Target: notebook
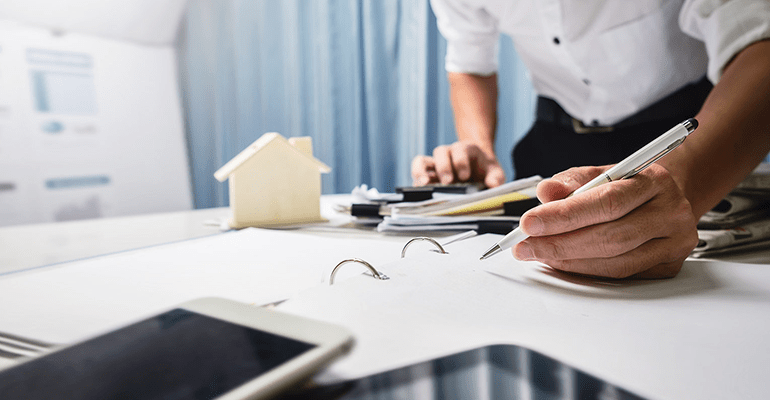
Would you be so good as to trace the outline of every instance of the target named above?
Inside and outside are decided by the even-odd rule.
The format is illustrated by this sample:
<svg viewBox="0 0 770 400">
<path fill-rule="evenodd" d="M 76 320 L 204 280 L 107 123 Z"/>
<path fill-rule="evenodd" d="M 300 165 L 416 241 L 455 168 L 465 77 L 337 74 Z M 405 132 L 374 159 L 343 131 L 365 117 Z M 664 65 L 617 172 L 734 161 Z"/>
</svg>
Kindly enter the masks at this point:
<svg viewBox="0 0 770 400">
<path fill-rule="evenodd" d="M 308 289 L 276 307 L 280 310 L 339 324 L 353 331 L 357 344 L 351 352 L 316 379 L 325 384 L 364 377 L 472 349 L 499 344 L 518 345 L 549 356 L 648 398 L 730 398 L 739 387 L 743 398 L 763 396 L 764 373 L 770 366 L 770 323 L 765 317 L 770 310 L 770 269 L 764 266 L 688 260 L 676 279 L 651 281 L 606 281 L 558 273 L 540 264 L 519 262 L 506 252 L 480 262 L 478 257 L 500 237 L 495 235 L 483 235 L 446 245 L 444 255 L 427 248 L 409 248 L 402 260 L 374 266 L 387 280 L 360 275 L 335 284 Z"/>
</svg>

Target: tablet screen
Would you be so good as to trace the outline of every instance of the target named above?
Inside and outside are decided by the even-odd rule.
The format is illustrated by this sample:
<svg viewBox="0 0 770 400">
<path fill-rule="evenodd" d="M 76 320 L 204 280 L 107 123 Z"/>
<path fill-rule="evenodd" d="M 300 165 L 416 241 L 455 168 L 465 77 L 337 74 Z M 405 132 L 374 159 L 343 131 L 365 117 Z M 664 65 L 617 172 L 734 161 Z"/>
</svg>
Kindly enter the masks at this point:
<svg viewBox="0 0 770 400">
<path fill-rule="evenodd" d="M 0 389 L 3 399 L 39 399 L 62 398 L 97 399 L 139 398 L 144 399 L 209 399 L 227 392 L 273 368 L 315 347 L 311 344 L 238 325 L 181 309 L 175 309 L 168 312 L 12 368 L 0 373 Z"/>
<path fill-rule="evenodd" d="M 643 400 L 644 398 L 623 388 L 537 352 L 514 345 L 492 345 L 451 355 L 350 381 L 326 385 L 313 385 L 303 390 L 282 395 L 280 400 L 331 400 L 392 399 L 428 400 L 442 399 L 465 400 L 490 399 L 523 400 L 541 399 L 618 400 Z"/>
</svg>

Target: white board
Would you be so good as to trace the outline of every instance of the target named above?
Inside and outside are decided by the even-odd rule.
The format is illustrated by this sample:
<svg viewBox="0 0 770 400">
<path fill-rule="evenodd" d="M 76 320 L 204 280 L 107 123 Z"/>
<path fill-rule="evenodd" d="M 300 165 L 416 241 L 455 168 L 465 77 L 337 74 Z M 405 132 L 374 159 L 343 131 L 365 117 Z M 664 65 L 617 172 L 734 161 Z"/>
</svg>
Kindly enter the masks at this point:
<svg viewBox="0 0 770 400">
<path fill-rule="evenodd" d="M 175 53 L 171 47 L 148 46 L 78 34 L 53 35 L 50 30 L 0 20 L 0 226 L 25 223 L 49 222 L 191 209 L 192 204 L 189 171 L 177 82 Z"/>
</svg>

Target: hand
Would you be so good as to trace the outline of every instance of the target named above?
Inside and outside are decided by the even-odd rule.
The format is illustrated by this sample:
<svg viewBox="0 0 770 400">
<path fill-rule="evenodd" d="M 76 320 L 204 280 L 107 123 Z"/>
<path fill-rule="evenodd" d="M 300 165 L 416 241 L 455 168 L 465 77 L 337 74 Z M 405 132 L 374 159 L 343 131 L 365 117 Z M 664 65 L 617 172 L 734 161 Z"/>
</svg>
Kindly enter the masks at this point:
<svg viewBox="0 0 770 400">
<path fill-rule="evenodd" d="M 541 182 L 537 189 L 538 197 L 544 204 L 525 213 L 520 221 L 522 230 L 531 237 L 513 247 L 514 257 L 520 260 L 536 260 L 558 270 L 589 275 L 614 278 L 637 278 L 644 279 L 673 277 L 678 273 L 685 259 L 697 244 L 698 240 L 696 227 L 697 221 L 690 204 L 665 167 L 654 164 L 632 178 L 608 183 L 570 198 L 564 198 L 582 185 L 609 168 L 609 166 L 572 168 Z"/>
<path fill-rule="evenodd" d="M 477 145 L 462 141 L 458 141 L 451 145 L 440 146 L 434 149 L 433 156 L 418 156 L 413 159 L 412 166 L 413 185 L 418 186 L 434 183 L 448 184 L 455 182 L 482 182 L 488 187 L 496 187 L 505 182 L 505 173 L 494 155 L 489 155 L 483 151 Z"/>
</svg>

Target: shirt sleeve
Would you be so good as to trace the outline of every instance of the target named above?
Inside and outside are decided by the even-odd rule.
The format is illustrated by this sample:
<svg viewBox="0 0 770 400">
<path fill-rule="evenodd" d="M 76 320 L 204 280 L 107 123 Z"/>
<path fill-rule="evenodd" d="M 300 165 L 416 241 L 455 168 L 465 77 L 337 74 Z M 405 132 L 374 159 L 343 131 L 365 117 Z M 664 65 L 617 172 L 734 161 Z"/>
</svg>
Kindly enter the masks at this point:
<svg viewBox="0 0 770 400">
<path fill-rule="evenodd" d="M 471 6 L 462 0 L 431 0 L 431 6 L 436 17 L 439 30 L 447 41 L 447 51 L 445 61 L 445 67 L 447 71 L 485 75 L 493 75 L 497 70 L 497 45 L 499 40 L 498 21 L 483 8 Z"/>
<path fill-rule="evenodd" d="M 704 42 L 709 59 L 707 76 L 714 83 L 718 82 L 725 67 L 733 57 L 746 47 L 757 41 L 770 38 L 770 1 L 764 0 L 685 0 L 679 16 L 679 23 L 682 30 L 687 34 Z"/>
</svg>

